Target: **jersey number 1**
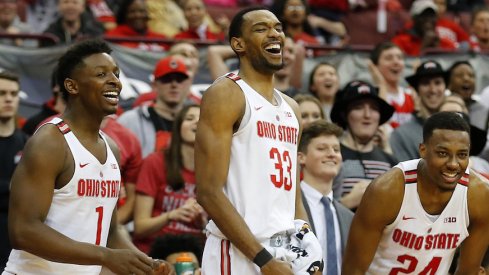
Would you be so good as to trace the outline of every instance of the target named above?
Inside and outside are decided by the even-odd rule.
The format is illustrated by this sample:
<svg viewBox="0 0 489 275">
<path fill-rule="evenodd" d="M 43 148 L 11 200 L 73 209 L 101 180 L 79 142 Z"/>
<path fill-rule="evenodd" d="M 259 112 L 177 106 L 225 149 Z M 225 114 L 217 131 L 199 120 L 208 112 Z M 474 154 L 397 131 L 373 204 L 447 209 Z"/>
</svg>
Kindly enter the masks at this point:
<svg viewBox="0 0 489 275">
<path fill-rule="evenodd" d="M 291 190 L 292 186 L 292 160 L 289 151 L 284 151 L 282 154 L 277 148 L 273 147 L 269 152 L 269 158 L 275 161 L 275 168 L 277 172 L 276 174 L 270 175 L 271 182 L 273 183 L 276 188 L 280 188 L 283 186 L 286 191 Z"/>
</svg>

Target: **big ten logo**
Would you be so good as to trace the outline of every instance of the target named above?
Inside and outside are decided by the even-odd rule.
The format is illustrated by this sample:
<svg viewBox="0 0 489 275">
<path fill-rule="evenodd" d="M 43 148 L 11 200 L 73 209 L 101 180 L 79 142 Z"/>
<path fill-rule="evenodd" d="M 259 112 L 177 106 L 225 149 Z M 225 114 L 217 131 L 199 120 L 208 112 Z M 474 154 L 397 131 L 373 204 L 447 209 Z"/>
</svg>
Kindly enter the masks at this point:
<svg viewBox="0 0 489 275">
<path fill-rule="evenodd" d="M 444 223 L 456 223 L 456 217 L 447 217 L 445 218 L 444 219 Z"/>
<path fill-rule="evenodd" d="M 286 117 L 290 117 L 288 118 L 292 117 L 292 113 L 288 111 L 285 111 L 284 113 Z"/>
</svg>

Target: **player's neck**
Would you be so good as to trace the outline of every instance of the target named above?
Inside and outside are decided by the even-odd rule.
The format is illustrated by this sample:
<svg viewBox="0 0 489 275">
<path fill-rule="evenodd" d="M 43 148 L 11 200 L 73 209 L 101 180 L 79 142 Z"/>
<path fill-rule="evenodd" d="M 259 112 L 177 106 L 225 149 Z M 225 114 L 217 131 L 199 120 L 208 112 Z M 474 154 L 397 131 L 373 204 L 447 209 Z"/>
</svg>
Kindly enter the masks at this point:
<svg viewBox="0 0 489 275">
<path fill-rule="evenodd" d="M 273 74 L 264 74 L 252 69 L 248 70 L 241 68 L 240 71 L 239 76 L 252 88 L 270 102 L 275 105 L 273 94 L 274 90 Z"/>
<path fill-rule="evenodd" d="M 16 125 L 15 117 L 9 117 L 11 118 L 4 119 L 0 119 L 0 137 L 7 137 L 13 134 L 14 130 L 15 132 Z"/>
<path fill-rule="evenodd" d="M 79 138 L 87 138 L 93 141 L 98 141 L 99 135 L 100 126 L 102 121 L 105 116 L 101 116 L 97 117 L 97 115 L 92 113 L 88 113 L 87 110 L 79 110 L 75 108 L 71 107 L 67 107 L 61 118 L 68 124 L 70 128 L 75 134 Z"/>
</svg>

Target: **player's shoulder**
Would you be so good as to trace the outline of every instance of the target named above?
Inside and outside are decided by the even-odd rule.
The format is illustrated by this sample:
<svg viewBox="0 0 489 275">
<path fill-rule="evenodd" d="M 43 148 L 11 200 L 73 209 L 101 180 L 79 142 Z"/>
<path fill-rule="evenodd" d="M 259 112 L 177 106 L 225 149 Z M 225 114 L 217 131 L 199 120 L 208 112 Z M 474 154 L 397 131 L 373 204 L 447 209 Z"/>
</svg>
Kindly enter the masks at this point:
<svg viewBox="0 0 489 275">
<path fill-rule="evenodd" d="M 212 96 L 212 97 L 223 96 L 232 96 L 236 94 L 242 94 L 241 90 L 238 84 L 233 80 L 225 76 L 223 76 L 213 81 L 215 82 L 211 85 L 209 87 L 204 94 L 203 97 L 207 97 Z"/>
<path fill-rule="evenodd" d="M 478 221 L 486 221 L 489 217 L 489 184 L 488 180 L 481 175 L 477 173 L 472 170 L 470 173 L 467 194 L 467 202 L 469 215 L 471 222 Z"/>
<path fill-rule="evenodd" d="M 469 201 L 472 200 L 477 200 L 477 201 L 481 200 L 486 201 L 489 205 L 489 180 L 475 171 L 471 170 L 470 172 L 468 188 L 468 197 Z"/>
<path fill-rule="evenodd" d="M 32 144 L 36 144 L 43 145 L 42 147 L 59 146 L 60 142 L 64 142 L 64 139 L 62 131 L 57 125 L 50 123 L 46 123 L 37 130 L 34 135 L 30 137 L 28 142 Z M 38 148 L 41 149 L 43 148 Z"/>
<path fill-rule="evenodd" d="M 399 195 L 403 194 L 404 190 L 405 180 L 404 173 L 399 167 L 394 167 L 389 170 L 372 181 L 373 182 L 369 185 L 369 189 L 371 189 L 379 195 L 384 196 L 390 197 L 397 194 Z"/>
<path fill-rule="evenodd" d="M 24 148 L 23 153 L 22 159 L 28 160 L 32 160 L 43 159 L 43 160 L 51 163 L 59 161 L 64 161 L 65 157 L 66 149 L 66 142 L 63 134 L 60 129 L 56 125 L 48 123 L 42 126 L 36 131 L 34 135 L 29 138 Z"/>
<path fill-rule="evenodd" d="M 238 111 L 240 114 L 244 108 L 245 104 L 245 97 L 241 89 L 234 80 L 232 80 L 226 77 L 221 77 L 214 82 L 206 91 L 203 96 L 201 104 L 201 113 L 206 111 L 210 109 L 214 113 L 224 112 L 225 113 L 233 112 Z"/>
</svg>

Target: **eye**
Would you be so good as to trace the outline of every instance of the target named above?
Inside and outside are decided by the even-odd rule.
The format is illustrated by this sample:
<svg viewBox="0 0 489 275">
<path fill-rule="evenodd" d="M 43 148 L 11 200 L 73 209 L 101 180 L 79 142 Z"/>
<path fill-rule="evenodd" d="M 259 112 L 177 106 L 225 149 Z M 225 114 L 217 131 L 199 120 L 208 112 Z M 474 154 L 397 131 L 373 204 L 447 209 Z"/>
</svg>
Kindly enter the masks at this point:
<svg viewBox="0 0 489 275">
<path fill-rule="evenodd" d="M 458 157 L 462 159 L 466 159 L 468 156 L 468 155 L 465 151 L 464 153 L 460 153 L 459 152 Z"/>
<path fill-rule="evenodd" d="M 99 72 L 98 74 L 97 72 L 97 77 L 105 77 L 106 75 L 106 73 L 104 72 Z"/>
<path fill-rule="evenodd" d="M 437 155 L 440 157 L 446 157 L 448 154 L 445 152 L 440 151 L 436 153 L 438 154 Z"/>
</svg>

